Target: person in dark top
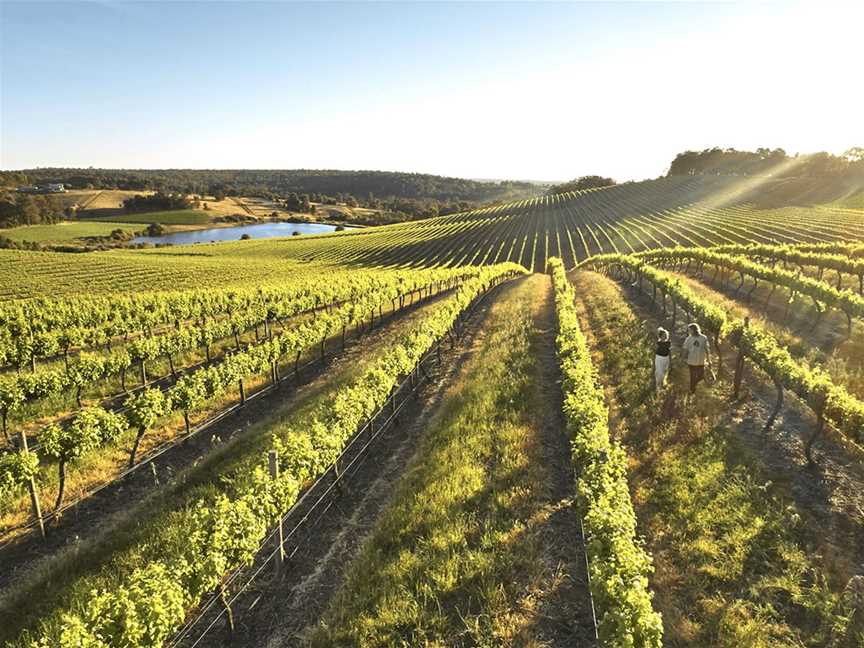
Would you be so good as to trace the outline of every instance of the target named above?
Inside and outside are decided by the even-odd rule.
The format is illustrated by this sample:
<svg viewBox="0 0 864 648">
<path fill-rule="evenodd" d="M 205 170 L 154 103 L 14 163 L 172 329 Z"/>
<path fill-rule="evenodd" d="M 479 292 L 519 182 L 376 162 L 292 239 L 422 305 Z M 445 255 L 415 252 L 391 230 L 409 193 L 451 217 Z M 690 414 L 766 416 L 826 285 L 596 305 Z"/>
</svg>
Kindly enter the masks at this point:
<svg viewBox="0 0 864 648">
<path fill-rule="evenodd" d="M 671 342 L 669 332 L 660 326 L 657 331 L 657 339 L 655 353 L 654 365 L 655 388 L 658 393 L 665 385 L 670 366 L 671 348 Z"/>
</svg>

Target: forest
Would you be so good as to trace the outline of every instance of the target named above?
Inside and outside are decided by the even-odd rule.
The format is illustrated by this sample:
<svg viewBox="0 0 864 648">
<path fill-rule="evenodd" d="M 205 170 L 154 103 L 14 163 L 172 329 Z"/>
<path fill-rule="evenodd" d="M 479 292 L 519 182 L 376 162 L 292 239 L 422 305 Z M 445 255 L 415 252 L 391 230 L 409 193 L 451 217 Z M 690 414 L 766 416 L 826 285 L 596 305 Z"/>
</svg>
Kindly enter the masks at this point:
<svg viewBox="0 0 864 648">
<path fill-rule="evenodd" d="M 96 188 L 101 189 L 151 190 L 192 194 L 262 196 L 285 195 L 292 192 L 330 195 L 346 193 L 365 198 L 371 195 L 380 198 L 425 198 L 443 201 L 463 200 L 482 202 L 520 199 L 540 194 L 542 187 L 533 183 L 512 181 L 486 182 L 425 174 L 377 171 L 305 170 L 216 170 L 180 169 L 176 170 L 40 168 L 20 171 L 31 183 L 61 182 L 74 189 Z"/>
<path fill-rule="evenodd" d="M 715 147 L 701 151 L 686 151 L 678 154 L 671 163 L 668 176 L 705 174 L 726 175 L 754 175 L 767 174 L 792 177 L 811 176 L 855 179 L 860 181 L 864 180 L 864 147 L 852 147 L 843 154 L 838 156 L 824 152 L 802 155 L 790 155 L 782 148 L 758 148 L 754 151 L 740 151 L 733 148 L 724 149 Z"/>
</svg>

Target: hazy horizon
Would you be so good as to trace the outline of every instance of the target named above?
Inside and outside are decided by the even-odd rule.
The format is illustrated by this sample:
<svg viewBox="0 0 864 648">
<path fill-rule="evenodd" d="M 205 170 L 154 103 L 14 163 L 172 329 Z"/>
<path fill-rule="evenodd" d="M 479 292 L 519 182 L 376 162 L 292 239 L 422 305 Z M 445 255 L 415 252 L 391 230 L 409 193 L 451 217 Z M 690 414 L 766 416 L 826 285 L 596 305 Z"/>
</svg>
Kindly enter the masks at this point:
<svg viewBox="0 0 864 648">
<path fill-rule="evenodd" d="M 624 181 L 662 176 L 676 153 L 718 146 L 752 150 L 762 146 L 802 153 L 825 151 L 837 154 L 864 141 L 860 112 L 864 91 L 854 67 L 860 58 L 856 31 L 864 19 L 863 5 L 756 4 L 501 4 L 77 3 L 1 3 L 0 8 L 0 168 L 54 167 L 236 169 L 323 169 L 399 171 L 478 179 L 560 181 L 595 173 Z"/>
</svg>

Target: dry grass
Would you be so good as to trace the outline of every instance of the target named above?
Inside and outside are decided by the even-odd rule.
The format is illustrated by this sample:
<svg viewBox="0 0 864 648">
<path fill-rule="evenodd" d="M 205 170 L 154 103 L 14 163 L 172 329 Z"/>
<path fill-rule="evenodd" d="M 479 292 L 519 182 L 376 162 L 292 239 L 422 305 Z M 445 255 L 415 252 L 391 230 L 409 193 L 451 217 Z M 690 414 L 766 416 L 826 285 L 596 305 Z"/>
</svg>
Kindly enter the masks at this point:
<svg viewBox="0 0 864 648">
<path fill-rule="evenodd" d="M 77 205 L 81 209 L 86 210 L 115 210 L 121 214 L 123 201 L 136 195 L 148 195 L 154 193 L 150 191 L 108 190 L 92 189 L 94 190 L 69 190 L 62 194 L 57 194 L 65 206 Z"/>
</svg>

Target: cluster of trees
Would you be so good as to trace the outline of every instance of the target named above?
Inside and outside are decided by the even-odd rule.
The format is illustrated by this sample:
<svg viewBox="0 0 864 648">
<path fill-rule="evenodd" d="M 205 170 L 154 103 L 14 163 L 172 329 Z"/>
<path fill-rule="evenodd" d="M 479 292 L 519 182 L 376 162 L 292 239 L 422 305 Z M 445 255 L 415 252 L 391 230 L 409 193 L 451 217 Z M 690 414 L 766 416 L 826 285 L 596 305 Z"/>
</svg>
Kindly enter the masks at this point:
<svg viewBox="0 0 864 648">
<path fill-rule="evenodd" d="M 272 198 L 296 193 L 317 194 L 335 196 L 340 193 L 358 196 L 374 195 L 389 198 L 430 199 L 443 202 L 468 201 L 475 203 L 521 199 L 535 196 L 542 192 L 543 187 L 534 183 L 510 181 L 488 182 L 415 173 L 372 171 L 304 170 L 132 170 L 55 168 L 39 168 L 15 173 L 25 174 L 32 183 L 61 182 L 74 189 L 96 188 L 103 189 L 147 190 L 188 194 L 234 196 L 240 195 Z"/>
<path fill-rule="evenodd" d="M 284 204 L 285 208 L 293 212 L 304 213 L 314 213 L 314 209 L 311 203 L 310 196 L 307 194 L 303 194 L 299 195 L 295 192 L 291 192 L 284 200 Z"/>
<path fill-rule="evenodd" d="M 582 176 L 568 182 L 551 186 L 547 193 L 550 195 L 601 187 L 613 186 L 617 184 L 614 179 L 595 175 L 589 175 L 587 176 Z"/>
<path fill-rule="evenodd" d="M 143 212 L 188 209 L 193 208 L 193 202 L 183 194 L 158 192 L 151 195 L 136 195 L 123 201 L 124 209 L 128 212 Z"/>
<path fill-rule="evenodd" d="M 0 187 L 13 187 L 26 186 L 31 184 L 29 178 L 25 173 L 17 171 L 0 171 Z"/>
<path fill-rule="evenodd" d="M 381 224 L 428 218 L 468 210 L 476 207 L 479 203 L 464 200 L 460 201 L 439 201 L 434 199 L 404 198 L 395 197 L 377 198 L 372 192 L 365 198 L 358 198 L 349 193 L 339 193 L 335 195 L 313 194 L 299 194 L 292 192 L 282 202 L 286 208 L 294 212 L 311 214 L 315 212 L 315 205 L 343 205 L 354 208 L 360 207 L 377 210 L 377 214 L 367 216 L 355 213 L 351 221 L 369 224 Z M 342 214 L 332 210 L 331 217 L 336 219 L 343 218 Z"/>
<path fill-rule="evenodd" d="M 0 193 L 0 228 L 8 228 L 23 225 L 48 224 L 57 222 L 64 217 L 64 209 L 59 198 L 54 195 L 38 195 L 18 193 L 10 191 Z"/>
<path fill-rule="evenodd" d="M 671 164 L 668 175 L 762 175 L 769 174 L 779 176 L 847 177 L 864 180 L 864 147 L 854 147 L 839 156 L 823 152 L 811 154 L 790 156 L 781 148 L 759 148 L 755 151 L 740 151 L 733 148 L 722 149 L 717 147 L 700 151 L 686 151 L 677 155 Z"/>
<path fill-rule="evenodd" d="M 419 199 L 391 198 L 381 200 L 377 199 L 371 200 L 362 206 L 379 209 L 389 216 L 391 220 L 412 220 L 431 217 L 469 210 L 479 206 L 479 203 L 464 200 L 460 201 L 440 201 L 432 199 Z"/>
</svg>

